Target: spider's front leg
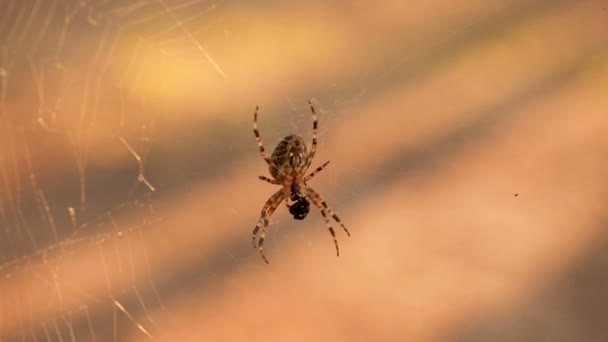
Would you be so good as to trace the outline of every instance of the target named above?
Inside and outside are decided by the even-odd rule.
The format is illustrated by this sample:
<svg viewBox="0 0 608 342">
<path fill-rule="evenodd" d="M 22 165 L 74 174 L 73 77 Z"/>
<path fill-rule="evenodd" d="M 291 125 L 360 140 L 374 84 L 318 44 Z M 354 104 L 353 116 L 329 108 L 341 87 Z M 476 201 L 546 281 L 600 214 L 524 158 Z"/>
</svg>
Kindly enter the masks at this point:
<svg viewBox="0 0 608 342">
<path fill-rule="evenodd" d="M 274 194 L 273 194 L 265 204 L 261 211 L 260 217 L 257 224 L 254 228 L 252 234 L 252 238 L 253 246 L 258 248 L 260 254 L 264 261 L 269 264 L 263 252 L 263 243 L 268 230 L 269 218 L 284 199 L 285 197 L 285 193 L 284 189 L 281 189 Z M 256 244 L 256 237 L 258 232 L 262 227 L 262 230 Z"/>
<path fill-rule="evenodd" d="M 306 195 L 307 199 L 311 202 L 320 210 L 325 222 L 334 242 L 337 254 L 339 257 L 339 248 L 337 239 L 335 231 L 330 222 L 329 217 L 330 216 L 341 226 L 348 236 L 350 236 L 349 232 L 339 218 L 327 204 L 323 198 L 314 190 L 309 187 L 306 190 Z"/>
</svg>

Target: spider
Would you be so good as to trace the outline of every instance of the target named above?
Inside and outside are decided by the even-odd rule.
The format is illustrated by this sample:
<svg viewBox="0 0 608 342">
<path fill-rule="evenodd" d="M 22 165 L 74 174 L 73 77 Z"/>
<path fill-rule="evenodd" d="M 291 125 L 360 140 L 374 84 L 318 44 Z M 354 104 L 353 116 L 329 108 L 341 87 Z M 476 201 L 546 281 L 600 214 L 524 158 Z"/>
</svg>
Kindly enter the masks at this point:
<svg viewBox="0 0 608 342">
<path fill-rule="evenodd" d="M 285 199 L 290 214 L 297 220 L 303 220 L 309 212 L 310 203 L 314 204 L 319 210 L 333 239 L 337 255 L 339 257 L 339 249 L 335 231 L 330 221 L 329 215 L 342 227 L 348 236 L 351 235 L 340 219 L 317 192 L 310 187 L 306 183 L 327 166 L 330 161 L 326 162 L 307 175 L 306 173 L 311 164 L 315 154 L 317 145 L 317 134 L 318 124 L 315 110 L 312 103 L 308 101 L 313 121 L 312 145 L 309 152 L 302 138 L 294 134 L 286 136 L 277 145 L 269 158 L 263 146 L 257 126 L 257 120 L 259 105 L 255 110 L 253 124 L 253 130 L 260 154 L 269 167 L 269 172 L 273 179 L 263 176 L 259 176 L 260 179 L 269 183 L 282 186 L 283 187 L 270 197 L 262 208 L 260 217 L 253 231 L 253 246 L 258 248 L 260 255 L 267 264 L 269 263 L 263 252 L 263 243 L 268 230 L 269 218 L 281 203 Z M 256 237 L 261 227 L 262 229 L 256 244 Z"/>
</svg>

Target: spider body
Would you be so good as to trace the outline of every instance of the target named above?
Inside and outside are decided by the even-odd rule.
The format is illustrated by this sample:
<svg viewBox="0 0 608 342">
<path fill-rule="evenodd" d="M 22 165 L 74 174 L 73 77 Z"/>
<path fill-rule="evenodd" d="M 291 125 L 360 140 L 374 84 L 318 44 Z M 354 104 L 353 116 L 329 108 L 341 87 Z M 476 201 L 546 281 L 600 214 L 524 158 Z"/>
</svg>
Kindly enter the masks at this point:
<svg viewBox="0 0 608 342">
<path fill-rule="evenodd" d="M 288 135 L 279 142 L 269 158 L 264 148 L 257 126 L 258 106 L 254 114 L 253 129 L 260 154 L 269 167 L 269 171 L 273 179 L 262 176 L 258 178 L 269 183 L 282 186 L 283 187 L 270 197 L 262 209 L 259 220 L 253 230 L 253 243 L 258 249 L 261 256 L 266 263 L 269 263 L 263 252 L 263 243 L 268 230 L 269 218 L 284 199 L 291 215 L 298 220 L 302 220 L 308 215 L 311 203 L 319 209 L 323 217 L 334 242 L 337 254 L 339 257 L 339 249 L 335 232 L 328 217 L 333 218 L 350 237 L 350 234 L 339 218 L 316 191 L 305 183 L 328 165 L 329 160 L 307 175 L 305 175 L 312 162 L 316 151 L 318 125 L 315 110 L 310 101 L 308 101 L 313 120 L 313 133 L 312 142 L 309 152 L 303 139 L 296 135 Z M 257 236 L 261 228 L 261 234 Z"/>
<path fill-rule="evenodd" d="M 290 176 L 295 178 L 298 172 L 306 163 L 308 156 L 306 144 L 301 137 L 292 134 L 287 136 L 280 141 L 275 148 L 270 158 L 269 171 L 272 176 L 277 180 L 281 181 Z"/>
<path fill-rule="evenodd" d="M 297 182 L 292 182 L 291 189 L 291 193 L 290 200 L 295 203 L 291 205 L 288 204 L 289 212 L 293 215 L 294 219 L 302 220 L 306 217 L 309 212 L 310 204 L 305 195 L 300 192 L 300 187 Z"/>
</svg>

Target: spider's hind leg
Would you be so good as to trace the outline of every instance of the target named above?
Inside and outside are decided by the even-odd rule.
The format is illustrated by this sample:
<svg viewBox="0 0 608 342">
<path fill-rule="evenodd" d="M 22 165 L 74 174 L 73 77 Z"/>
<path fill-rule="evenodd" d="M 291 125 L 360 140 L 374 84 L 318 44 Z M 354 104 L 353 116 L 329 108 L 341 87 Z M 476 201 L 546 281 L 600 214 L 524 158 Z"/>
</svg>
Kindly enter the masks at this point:
<svg viewBox="0 0 608 342">
<path fill-rule="evenodd" d="M 259 150 L 259 152 L 262 157 L 266 162 L 266 163 L 270 164 L 270 160 L 266 152 L 262 142 L 260 134 L 257 127 L 257 121 L 259 106 L 256 106 L 256 108 L 254 114 L 253 126 L 253 130 L 255 137 Z"/>
<path fill-rule="evenodd" d="M 317 146 L 317 138 L 318 124 L 316 112 L 314 107 L 311 101 L 309 100 L 308 102 L 310 110 L 312 115 L 313 123 L 312 142 L 311 146 L 306 163 L 305 164 L 304 170 L 308 169 L 309 168 L 315 155 Z"/>
</svg>

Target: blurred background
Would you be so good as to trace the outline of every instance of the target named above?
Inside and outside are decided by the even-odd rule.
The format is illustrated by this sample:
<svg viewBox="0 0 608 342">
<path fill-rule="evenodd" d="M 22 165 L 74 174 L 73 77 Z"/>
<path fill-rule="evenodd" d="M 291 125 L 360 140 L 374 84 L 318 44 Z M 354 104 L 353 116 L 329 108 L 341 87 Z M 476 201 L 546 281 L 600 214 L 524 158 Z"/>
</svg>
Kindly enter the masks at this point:
<svg viewBox="0 0 608 342">
<path fill-rule="evenodd" d="M 162 0 L 154 1 L 0 0 L 0 341 L 608 341 L 608 98 L 608 1 L 478 1 L 250 1 Z M 256 179 L 269 172 L 257 149 L 251 127 L 254 108 L 260 105 L 259 126 L 267 151 L 292 132 L 310 142 L 313 123 L 306 101 L 311 100 L 319 113 L 319 144 L 313 168 L 330 159 L 332 163 L 310 182 L 344 221 L 353 236 L 336 229 L 342 253 L 338 259 L 321 213 L 314 209 L 305 221 L 294 221 L 282 204 L 272 217 L 265 245 L 268 266 L 251 245 L 251 232 L 267 199 L 279 188 Z"/>
</svg>

